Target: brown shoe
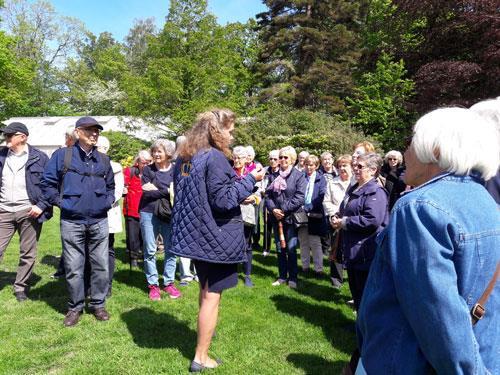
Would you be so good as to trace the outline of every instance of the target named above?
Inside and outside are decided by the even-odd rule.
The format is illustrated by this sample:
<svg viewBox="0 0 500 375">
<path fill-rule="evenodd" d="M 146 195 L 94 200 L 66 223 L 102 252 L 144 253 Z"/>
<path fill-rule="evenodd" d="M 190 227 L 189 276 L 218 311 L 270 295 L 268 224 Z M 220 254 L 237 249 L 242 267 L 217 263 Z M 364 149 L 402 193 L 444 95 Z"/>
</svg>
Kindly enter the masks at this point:
<svg viewBox="0 0 500 375">
<path fill-rule="evenodd" d="M 108 312 L 103 308 L 96 308 L 93 313 L 97 320 L 104 321 L 105 321 L 109 320 L 110 316 Z"/>
<path fill-rule="evenodd" d="M 66 315 L 64 321 L 64 326 L 67 327 L 71 327 L 76 325 L 79 321 L 81 313 L 80 311 L 70 310 L 69 310 Z"/>
</svg>

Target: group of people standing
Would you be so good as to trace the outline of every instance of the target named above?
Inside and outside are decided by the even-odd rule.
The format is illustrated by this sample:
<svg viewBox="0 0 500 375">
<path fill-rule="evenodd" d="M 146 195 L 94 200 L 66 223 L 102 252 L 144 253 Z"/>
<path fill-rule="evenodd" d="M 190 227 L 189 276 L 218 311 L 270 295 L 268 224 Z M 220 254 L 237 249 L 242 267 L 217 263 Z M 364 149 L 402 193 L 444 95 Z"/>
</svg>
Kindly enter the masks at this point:
<svg viewBox="0 0 500 375">
<path fill-rule="evenodd" d="M 273 233 L 277 253 L 278 275 L 272 285 L 298 288 L 298 246 L 303 272 L 309 272 L 312 257 L 315 275 L 322 276 L 325 249 L 330 250 L 331 278 L 334 287 L 342 286 L 345 266 L 357 316 L 358 346 L 344 372 L 360 374 L 385 372 L 404 373 L 425 373 L 433 369 L 439 373 L 497 373 L 500 369 L 498 348 L 500 299 L 495 283 L 499 273 L 500 226 L 498 205 L 484 187 L 486 180 L 497 179 L 500 160 L 500 112 L 489 111 L 482 105 L 472 109 L 448 108 L 435 110 L 417 121 L 403 159 L 401 152 L 389 151 L 383 160 L 369 141 L 354 145 L 352 153 L 333 157 L 328 151 L 318 156 L 286 146 L 270 152 L 267 168 L 254 161 L 255 150 L 241 146 L 231 148 L 236 115 L 225 108 L 201 113 L 190 131 L 177 142 L 157 139 L 150 151 L 140 151 L 133 166 L 124 170 L 123 206 L 131 264 L 136 266 L 142 249 L 150 300 L 159 300 L 163 291 L 173 299 L 182 296 L 174 283 L 177 257 L 181 258 L 181 280 L 194 279 L 191 269 L 194 265 L 200 288 L 197 346 L 189 371 L 198 372 L 218 367 L 222 361 L 209 357 L 209 348 L 215 330 L 222 292 L 238 283 L 238 263 L 244 263 L 245 285 L 251 288 L 252 237 L 262 215 L 266 226 L 264 244 Z M 41 222 L 51 217 L 54 204 L 61 209 L 61 235 L 64 265 L 70 300 L 64 323 L 68 327 L 77 324 L 86 299 L 97 320 L 110 319 L 104 304 L 110 289 L 109 241 L 108 212 L 116 205 L 115 172 L 107 155 L 95 148 L 102 126 L 91 117 L 83 117 L 74 125 L 78 139 L 75 145 L 57 150 L 50 159 L 27 144 L 28 130 L 22 123 L 12 123 L 3 129 L 8 147 L 0 152 L 1 189 L 0 194 L 0 258 L 15 229 L 21 234 L 20 265 L 14 288 L 17 300 L 27 299 L 27 280 L 33 268 Z M 162 289 L 156 265 L 157 236 L 161 235 L 165 253 Z M 85 264 L 89 264 L 90 284 L 85 288 Z"/>
</svg>

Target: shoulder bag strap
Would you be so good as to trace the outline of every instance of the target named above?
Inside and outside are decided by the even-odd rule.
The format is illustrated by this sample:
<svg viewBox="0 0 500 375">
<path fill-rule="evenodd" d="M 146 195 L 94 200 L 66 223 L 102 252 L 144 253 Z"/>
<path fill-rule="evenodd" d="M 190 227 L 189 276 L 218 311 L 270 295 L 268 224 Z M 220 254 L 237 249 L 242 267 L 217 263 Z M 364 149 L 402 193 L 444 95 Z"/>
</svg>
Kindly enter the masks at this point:
<svg viewBox="0 0 500 375">
<path fill-rule="evenodd" d="M 471 310 L 472 324 L 475 325 L 478 321 L 482 319 L 486 312 L 485 306 L 487 301 L 495 286 L 497 280 L 500 274 L 500 261 L 497 265 L 496 270 L 493 276 L 482 295 L 476 303 Z"/>
</svg>

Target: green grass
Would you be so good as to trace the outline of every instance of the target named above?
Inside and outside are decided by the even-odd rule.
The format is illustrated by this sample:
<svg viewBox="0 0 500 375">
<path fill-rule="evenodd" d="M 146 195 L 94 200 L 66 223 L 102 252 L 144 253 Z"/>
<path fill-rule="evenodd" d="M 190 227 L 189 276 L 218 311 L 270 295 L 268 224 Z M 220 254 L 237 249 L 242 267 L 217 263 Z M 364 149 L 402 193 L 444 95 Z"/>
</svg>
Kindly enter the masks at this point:
<svg viewBox="0 0 500 375">
<path fill-rule="evenodd" d="M 90 314 L 84 314 L 76 327 L 64 328 L 62 324 L 67 301 L 65 280 L 54 280 L 49 277 L 55 270 L 61 250 L 59 234 L 59 221 L 57 217 L 44 225 L 38 249 L 37 262 L 31 284 L 30 301 L 18 303 L 11 292 L 18 261 L 18 240 L 16 235 L 7 249 L 0 267 L 0 374 L 179 374 L 186 373 L 195 348 L 198 287 L 196 283 L 180 289 L 184 296 L 177 300 L 164 299 L 154 303 L 148 300 L 144 275 L 140 270 L 129 271 L 125 251 L 124 234 L 119 234 L 116 239 L 117 261 L 112 296 L 106 304 L 112 320 L 100 323 Z M 222 298 L 217 336 L 212 343 L 211 355 L 223 359 L 224 365 L 211 373 L 224 374 L 338 374 L 354 348 L 355 340 L 354 333 L 347 328 L 354 323 L 354 314 L 345 303 L 349 298 L 347 284 L 339 291 L 332 289 L 328 281 L 301 277 L 297 291 L 285 287 L 271 287 L 277 275 L 276 257 L 254 254 L 254 288 L 249 289 L 241 285 L 225 292 Z"/>
</svg>

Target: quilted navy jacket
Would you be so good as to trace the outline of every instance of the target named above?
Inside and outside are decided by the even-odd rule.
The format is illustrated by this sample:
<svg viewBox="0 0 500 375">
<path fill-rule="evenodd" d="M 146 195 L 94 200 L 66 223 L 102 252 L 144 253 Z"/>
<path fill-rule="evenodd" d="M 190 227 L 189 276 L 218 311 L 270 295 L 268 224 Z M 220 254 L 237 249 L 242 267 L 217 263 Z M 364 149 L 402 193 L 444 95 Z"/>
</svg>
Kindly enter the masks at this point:
<svg viewBox="0 0 500 375">
<path fill-rule="evenodd" d="M 243 233 L 244 227 L 241 216 L 240 203 L 252 193 L 256 180 L 251 174 L 239 180 L 224 154 L 218 150 L 212 148 L 198 152 L 190 161 L 179 160 L 175 163 L 174 176 L 174 202 L 172 218 L 172 253 L 184 257 L 215 263 L 239 263 L 246 260 L 244 250 L 246 246 Z"/>
</svg>

